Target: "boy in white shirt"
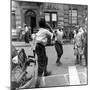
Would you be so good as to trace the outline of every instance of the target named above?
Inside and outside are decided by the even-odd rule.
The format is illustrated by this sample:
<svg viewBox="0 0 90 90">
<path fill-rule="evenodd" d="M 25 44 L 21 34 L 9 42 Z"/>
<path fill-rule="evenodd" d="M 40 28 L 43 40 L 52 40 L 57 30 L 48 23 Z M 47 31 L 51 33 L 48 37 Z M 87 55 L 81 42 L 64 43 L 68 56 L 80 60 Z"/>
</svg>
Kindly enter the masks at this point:
<svg viewBox="0 0 90 90">
<path fill-rule="evenodd" d="M 55 48 L 57 53 L 57 57 L 56 64 L 59 65 L 61 64 L 60 59 L 63 53 L 62 41 L 63 33 L 62 28 L 61 30 L 57 29 L 55 32 Z"/>
<path fill-rule="evenodd" d="M 47 45 L 48 37 L 51 37 L 51 40 L 53 38 L 53 34 L 45 28 L 46 24 L 45 19 L 41 19 L 39 22 L 39 27 L 40 27 L 38 32 L 36 34 L 36 38 L 35 36 L 36 40 L 35 38 L 36 42 L 36 47 L 35 51 L 37 55 L 38 69 L 38 79 L 36 85 L 36 87 L 39 87 L 41 78 L 44 72 L 44 76 L 50 75 L 51 73 L 47 71 L 48 57 L 47 58 L 46 53 L 45 46 Z"/>
</svg>

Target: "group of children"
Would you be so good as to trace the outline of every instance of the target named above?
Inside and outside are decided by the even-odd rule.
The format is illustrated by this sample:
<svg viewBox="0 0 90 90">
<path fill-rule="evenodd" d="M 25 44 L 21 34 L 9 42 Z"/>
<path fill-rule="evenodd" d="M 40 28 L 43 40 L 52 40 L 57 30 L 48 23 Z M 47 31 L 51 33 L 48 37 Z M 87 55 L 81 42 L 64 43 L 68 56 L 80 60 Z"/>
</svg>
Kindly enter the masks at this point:
<svg viewBox="0 0 90 90">
<path fill-rule="evenodd" d="M 35 50 L 37 55 L 38 69 L 38 79 L 36 85 L 36 87 L 39 87 L 39 83 L 42 75 L 46 76 L 51 74 L 51 73 L 47 71 L 48 59 L 47 55 L 46 57 L 46 52 L 45 47 L 47 44 L 48 38 L 52 41 L 54 41 L 55 48 L 57 53 L 57 58 L 56 63 L 57 65 L 61 65 L 60 59 L 63 54 L 63 50 L 62 41 L 63 33 L 62 29 L 57 29 L 52 32 L 51 32 L 48 30 L 47 30 L 45 26 L 46 26 L 46 24 L 45 19 L 41 19 L 39 22 L 39 27 L 40 27 L 37 33 L 36 34 L 35 39 L 36 43 L 36 47 Z M 78 27 L 74 36 L 74 53 L 76 56 L 76 64 L 81 64 L 82 60 L 82 56 L 84 55 L 86 64 L 85 64 L 87 67 L 87 30 L 83 25 L 82 27 Z"/>
<path fill-rule="evenodd" d="M 34 58 L 36 53 L 37 55 L 37 62 L 38 66 L 37 73 L 37 78 L 36 82 L 35 87 L 39 87 L 40 85 L 40 83 L 42 79 L 43 74 L 45 76 L 51 75 L 51 71 L 50 73 L 47 69 L 48 62 L 48 58 L 46 54 L 46 50 L 45 48 L 50 40 L 50 42 L 54 42 L 55 49 L 57 53 L 57 58 L 56 63 L 58 66 L 62 64 L 61 63 L 60 59 L 63 54 L 63 48 L 62 43 L 63 33 L 62 29 L 57 29 L 53 31 L 49 28 L 51 30 L 48 30 L 48 27 L 44 18 L 41 18 L 39 22 L 39 28 L 37 33 L 36 34 L 32 34 L 32 41 L 33 39 L 32 47 L 31 45 L 34 54 Z M 84 29 L 79 27 L 78 27 L 76 31 L 75 30 L 74 39 L 74 53 L 76 56 L 76 64 L 80 63 L 82 59 L 82 55 L 84 54 L 86 62 L 86 66 L 87 64 L 87 32 L 85 28 Z M 32 72 L 27 70 L 31 70 L 30 68 L 32 67 L 26 67 L 30 65 L 30 62 L 34 62 L 33 60 L 31 61 L 27 62 L 26 61 L 25 66 L 23 70 L 24 70 L 25 68 L 28 73 L 30 72 L 30 73 Z M 23 64 L 21 64 L 21 67 L 23 67 Z M 28 77 L 28 74 L 26 74 L 26 77 Z M 23 57 L 26 58 L 26 57 L 27 56 Z M 16 61 L 14 60 L 13 60 L 14 62 Z M 24 60 L 23 62 L 25 62 Z"/>
<path fill-rule="evenodd" d="M 35 52 L 37 55 L 38 70 L 38 76 L 36 84 L 36 87 L 39 87 L 41 78 L 42 78 L 42 75 L 47 76 L 51 74 L 51 72 L 47 71 L 48 59 L 47 54 L 46 56 L 46 51 L 45 47 L 47 46 L 48 42 L 48 40 L 56 42 L 55 43 L 55 47 L 57 54 L 57 58 L 56 63 L 57 65 L 61 65 L 60 59 L 63 53 L 62 40 L 63 33 L 61 29 L 61 31 L 57 29 L 55 31 L 51 31 L 51 32 L 47 29 L 45 20 L 46 19 L 42 18 L 41 19 L 39 22 L 39 27 L 40 27 L 38 31 L 35 35 L 33 39 L 35 42 L 34 41 L 35 49 L 34 47 L 35 51 Z"/>
<path fill-rule="evenodd" d="M 32 38 L 33 40 L 32 47 L 31 45 L 34 55 L 33 57 L 35 58 L 35 54 L 37 54 L 37 62 L 38 66 L 37 73 L 37 78 L 36 82 L 35 87 L 39 87 L 40 85 L 40 84 L 41 81 L 39 81 L 43 79 L 41 79 L 43 74 L 45 76 L 51 75 L 51 71 L 50 73 L 47 69 L 48 61 L 48 56 L 47 58 L 45 47 L 47 46 L 48 42 L 53 41 L 55 42 L 55 48 L 57 52 L 57 58 L 56 63 L 57 65 L 61 65 L 60 59 L 63 53 L 62 40 L 63 33 L 62 30 L 60 32 L 58 29 L 53 32 L 54 31 L 49 31 L 48 28 L 49 27 L 46 23 L 44 18 L 42 18 L 39 22 L 39 27 L 40 27 L 37 33 L 36 34 L 32 34 Z M 11 55 L 13 56 L 12 59 L 12 66 L 19 66 L 21 68 L 20 70 L 24 73 L 20 75 L 23 75 L 23 76 L 21 76 L 21 81 L 23 77 L 24 76 L 24 79 L 27 79 L 31 77 L 33 72 L 34 72 L 34 68 L 33 70 L 32 67 L 33 69 L 32 64 L 33 63 L 35 62 L 32 60 L 27 61 L 26 58 L 27 60 L 27 55 L 26 57 L 24 49 L 21 49 L 21 52 L 17 53 L 16 52 L 18 51 L 15 52 L 15 47 L 14 50 L 12 49 L 15 53 L 13 54 L 17 54 L 15 55 Z M 15 82 L 18 82 L 16 83 L 20 82 L 20 80 Z M 15 83 L 14 81 L 12 84 L 12 86 L 14 82 Z M 12 68 L 14 69 L 16 67 Z M 32 74 L 29 74 L 30 73 Z"/>
</svg>

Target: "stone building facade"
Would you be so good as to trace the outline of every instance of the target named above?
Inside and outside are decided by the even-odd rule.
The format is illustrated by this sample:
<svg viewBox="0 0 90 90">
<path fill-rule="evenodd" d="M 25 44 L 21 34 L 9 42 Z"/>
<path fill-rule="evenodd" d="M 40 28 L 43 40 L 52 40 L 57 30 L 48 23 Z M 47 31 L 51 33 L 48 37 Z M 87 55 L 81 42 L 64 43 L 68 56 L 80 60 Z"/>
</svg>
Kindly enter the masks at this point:
<svg viewBox="0 0 90 90">
<path fill-rule="evenodd" d="M 46 21 L 46 22 L 50 24 L 52 28 L 61 27 L 63 27 L 68 30 L 72 30 L 76 25 L 80 25 L 88 14 L 87 11 L 88 13 L 88 6 L 86 5 L 82 5 L 66 4 L 52 3 L 48 3 L 44 2 L 46 3 L 38 2 L 32 2 L 18 1 L 12 0 L 12 7 L 11 12 L 12 20 L 11 24 L 12 22 L 12 28 L 16 28 L 20 27 L 23 28 L 24 24 L 28 24 L 26 25 L 31 26 L 32 30 L 32 33 L 36 31 L 34 30 L 37 30 L 38 26 L 39 28 L 38 22 L 41 17 L 45 17 Z"/>
</svg>

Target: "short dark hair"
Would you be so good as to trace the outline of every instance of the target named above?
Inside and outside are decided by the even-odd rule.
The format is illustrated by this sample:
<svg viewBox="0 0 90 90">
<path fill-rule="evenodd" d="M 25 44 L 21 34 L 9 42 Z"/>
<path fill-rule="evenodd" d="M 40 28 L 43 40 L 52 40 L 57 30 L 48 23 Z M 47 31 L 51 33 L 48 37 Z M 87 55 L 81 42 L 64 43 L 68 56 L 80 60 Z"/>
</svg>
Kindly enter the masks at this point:
<svg viewBox="0 0 90 90">
<path fill-rule="evenodd" d="M 30 63 L 34 63 L 36 66 L 36 61 L 32 59 L 29 59 L 26 63 L 27 67 L 28 65 L 29 67 Z"/>
<path fill-rule="evenodd" d="M 29 59 L 29 60 L 25 62 L 23 70 L 24 70 L 31 64 L 29 63 L 34 63 L 34 65 L 36 65 L 36 61 L 32 59 Z"/>
<path fill-rule="evenodd" d="M 25 24 L 24 27 L 27 27 L 29 25 Z"/>
<path fill-rule="evenodd" d="M 46 24 L 46 22 L 44 18 L 41 18 L 39 22 L 39 27 L 44 28 L 45 28 Z"/>
</svg>

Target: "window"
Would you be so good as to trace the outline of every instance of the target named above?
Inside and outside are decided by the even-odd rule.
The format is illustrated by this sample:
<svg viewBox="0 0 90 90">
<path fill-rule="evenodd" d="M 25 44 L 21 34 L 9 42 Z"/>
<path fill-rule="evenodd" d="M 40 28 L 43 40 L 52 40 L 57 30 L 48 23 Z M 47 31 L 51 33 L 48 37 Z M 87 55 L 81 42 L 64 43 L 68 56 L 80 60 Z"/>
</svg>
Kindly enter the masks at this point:
<svg viewBox="0 0 90 90">
<path fill-rule="evenodd" d="M 50 13 L 45 13 L 45 18 L 46 22 L 50 22 Z"/>
<path fill-rule="evenodd" d="M 57 25 L 57 13 L 53 12 L 45 12 L 45 19 L 47 23 L 49 23 L 52 28 L 55 28 Z"/>
<path fill-rule="evenodd" d="M 52 13 L 52 21 L 57 21 L 57 17 L 55 13 Z"/>
<path fill-rule="evenodd" d="M 69 10 L 69 24 L 77 24 L 77 10 Z"/>
</svg>

